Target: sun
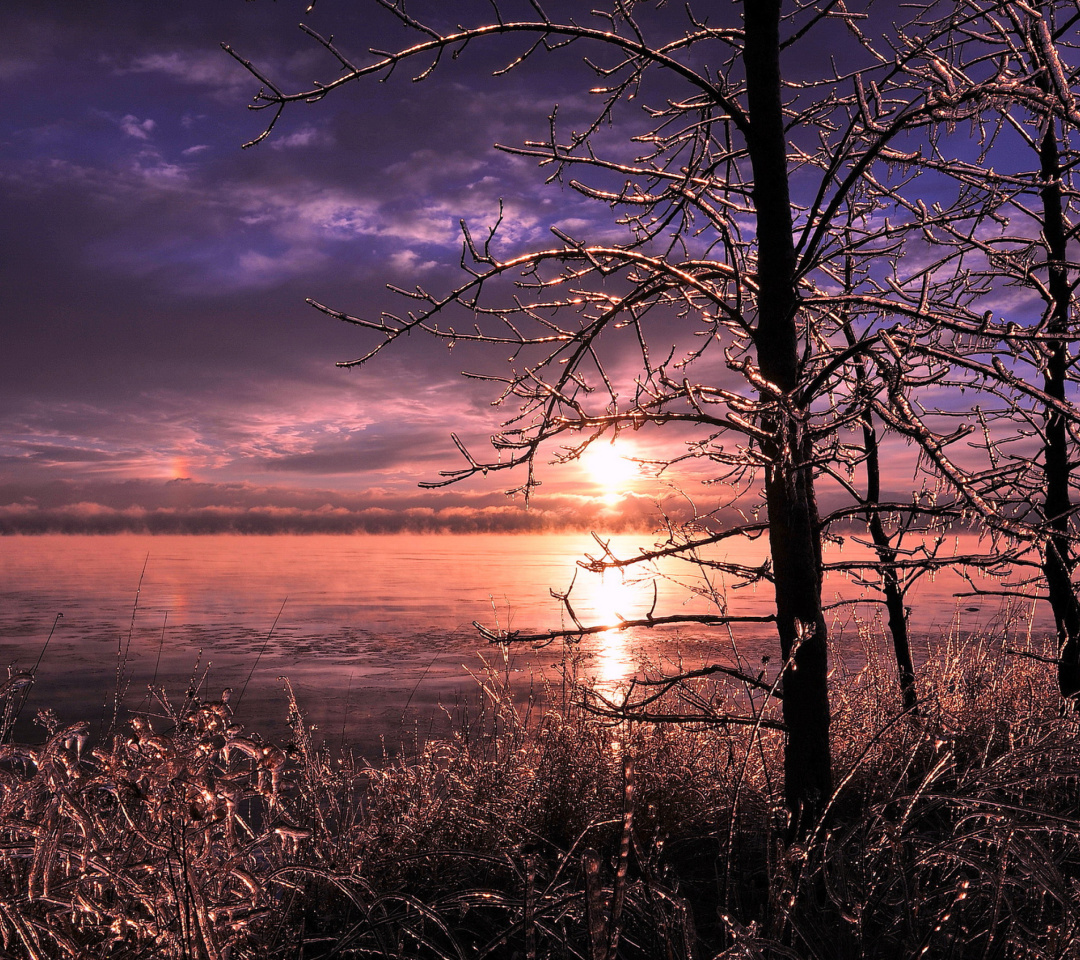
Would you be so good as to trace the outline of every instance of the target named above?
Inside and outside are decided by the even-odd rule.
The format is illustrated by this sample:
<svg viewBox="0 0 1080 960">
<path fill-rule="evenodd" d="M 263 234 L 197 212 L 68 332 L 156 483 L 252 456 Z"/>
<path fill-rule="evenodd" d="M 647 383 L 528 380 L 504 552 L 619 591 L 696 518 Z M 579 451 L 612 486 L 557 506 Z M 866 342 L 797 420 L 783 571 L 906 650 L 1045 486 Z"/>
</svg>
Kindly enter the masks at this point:
<svg viewBox="0 0 1080 960">
<path fill-rule="evenodd" d="M 639 465 L 628 457 L 629 450 L 611 443 L 597 442 L 588 447 L 582 457 L 582 461 L 594 483 L 603 488 L 609 497 L 623 493 L 633 480 L 639 476 Z"/>
</svg>

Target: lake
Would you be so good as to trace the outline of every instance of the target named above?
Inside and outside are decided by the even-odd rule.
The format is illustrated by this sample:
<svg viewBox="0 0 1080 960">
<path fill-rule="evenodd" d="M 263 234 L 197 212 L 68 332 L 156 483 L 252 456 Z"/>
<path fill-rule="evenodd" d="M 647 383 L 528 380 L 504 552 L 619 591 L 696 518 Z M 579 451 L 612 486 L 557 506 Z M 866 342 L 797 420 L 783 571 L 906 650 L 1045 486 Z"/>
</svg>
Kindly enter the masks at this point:
<svg viewBox="0 0 1080 960">
<path fill-rule="evenodd" d="M 146 707 L 150 683 L 162 684 L 179 700 L 193 684 L 209 699 L 232 687 L 240 721 L 268 736 L 285 736 L 286 701 L 281 677 L 290 678 L 303 711 L 327 740 L 351 744 L 369 754 L 446 727 L 446 708 L 474 695 L 485 658 L 523 690 L 541 673 L 553 679 L 566 652 L 562 644 L 513 646 L 507 655 L 480 640 L 472 622 L 527 632 L 569 626 L 569 617 L 549 592 L 573 586 L 570 603 L 583 623 L 645 616 L 655 601 L 655 613 L 715 613 L 702 572 L 689 564 L 665 560 L 649 583 L 574 570 L 577 559 L 600 551 L 591 535 L 412 535 L 328 536 L 16 536 L 0 538 L 0 664 L 29 670 L 45 650 L 24 718 L 49 705 L 66 720 L 111 718 L 118 685 L 128 708 Z M 580 643 L 581 673 L 611 690 L 632 674 L 641 656 L 692 666 L 733 660 L 732 638 L 716 628 L 690 626 L 676 629 L 608 631 Z M 969 587 L 955 575 L 925 578 L 910 599 L 917 658 L 942 634 L 990 629 L 1002 615 L 1000 597 L 953 597 Z M 834 653 L 857 668 L 869 645 L 884 644 L 870 610 L 843 606 L 832 632 Z M 726 599 L 729 614 L 760 615 L 771 613 L 771 586 L 734 588 L 718 578 L 713 585 Z M 738 652 L 752 664 L 777 650 L 768 624 L 739 629 Z M 621 557 L 654 542 L 648 534 L 613 536 L 610 548 Z M 829 601 L 857 595 L 847 578 L 834 573 L 823 591 Z M 765 544 L 755 544 L 736 559 L 758 560 Z M 1034 629 L 1052 629 L 1042 611 Z M 46 649 L 45 644 L 57 614 L 63 614 Z"/>
</svg>

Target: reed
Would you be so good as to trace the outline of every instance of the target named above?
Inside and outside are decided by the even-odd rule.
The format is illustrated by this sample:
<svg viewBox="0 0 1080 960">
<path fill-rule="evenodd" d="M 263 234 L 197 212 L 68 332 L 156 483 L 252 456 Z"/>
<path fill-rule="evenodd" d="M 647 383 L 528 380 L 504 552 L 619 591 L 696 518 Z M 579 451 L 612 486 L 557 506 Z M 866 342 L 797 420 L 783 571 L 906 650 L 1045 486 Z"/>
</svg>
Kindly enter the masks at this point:
<svg viewBox="0 0 1080 960">
<path fill-rule="evenodd" d="M 40 743 L 0 743 L 0 942 L 7 957 L 304 958 L 719 958 L 1072 957 L 1080 952 L 1080 759 L 1076 714 L 1059 711 L 1050 666 L 985 639 L 948 644 L 921 669 L 919 713 L 902 713 L 890 667 L 871 655 L 862 671 L 834 675 L 838 787 L 820 827 L 804 843 L 786 845 L 778 731 L 685 725 L 614 724 L 592 711 L 574 682 L 517 700 L 495 670 L 483 673 L 471 702 L 459 704 L 455 734 L 370 763 L 317 743 L 287 685 L 291 743 L 271 744 L 241 728 L 228 700 L 172 699 L 157 688 L 153 711 L 132 717 L 96 746 L 88 743 L 88 724 L 62 726 L 44 710 Z M 695 681 L 694 697 L 733 698 L 739 694 L 709 677 Z"/>
</svg>

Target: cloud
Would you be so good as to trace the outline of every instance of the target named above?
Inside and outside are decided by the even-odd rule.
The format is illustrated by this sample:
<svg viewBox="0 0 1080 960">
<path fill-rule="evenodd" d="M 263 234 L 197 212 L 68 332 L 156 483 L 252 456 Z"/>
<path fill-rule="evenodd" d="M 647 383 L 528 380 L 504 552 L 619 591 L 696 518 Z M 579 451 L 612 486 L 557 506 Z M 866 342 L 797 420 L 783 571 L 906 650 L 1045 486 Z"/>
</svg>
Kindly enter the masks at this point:
<svg viewBox="0 0 1080 960">
<path fill-rule="evenodd" d="M 203 267 L 202 282 L 257 287 L 281 283 L 284 279 L 323 272 L 358 243 L 363 243 L 367 262 L 382 260 L 400 274 L 429 270 L 449 262 L 461 239 L 458 218 L 463 211 L 446 201 L 414 196 L 405 202 L 392 202 L 383 197 L 298 179 L 284 185 L 251 185 L 223 182 L 191 186 L 192 203 L 208 211 L 202 230 L 231 247 L 231 254 L 223 257 L 207 242 L 193 249 L 188 268 Z M 508 217 L 508 232 L 521 222 Z M 161 166 L 159 175 L 165 177 L 167 170 Z"/>
<path fill-rule="evenodd" d="M 155 275 L 186 292 L 276 286 L 287 279 L 327 272 L 342 256 L 349 260 L 346 270 L 355 271 L 362 262 L 387 262 L 395 271 L 411 273 L 449 262 L 460 241 L 459 211 L 446 202 L 416 197 L 401 205 L 376 196 L 302 180 L 281 184 L 243 184 L 227 179 L 206 180 L 210 173 L 196 175 L 191 164 L 174 162 L 148 144 L 124 166 L 104 169 L 59 160 L 24 178 L 35 190 L 76 188 L 89 203 L 103 207 L 114 228 L 83 247 L 83 256 L 95 267 L 114 274 Z M 203 151 L 201 147 L 184 150 L 180 155 L 187 160 Z M 358 242 L 366 245 L 348 256 Z M 516 229 L 510 217 L 507 230 Z"/>
<path fill-rule="evenodd" d="M 116 461 L 118 457 L 117 452 L 76 445 L 36 443 L 19 440 L 10 440 L 0 443 L 0 448 L 8 447 L 16 451 L 11 459 L 22 459 L 51 464 L 57 463 L 108 463 Z M 0 464 L 9 457 L 0 456 Z"/>
<path fill-rule="evenodd" d="M 6 455 L 0 452 L 0 465 L 10 459 L 22 459 L 44 464 L 82 464 L 115 462 L 118 456 L 116 452 L 72 444 L 43 443 L 18 439 L 0 439 L 0 451 L 6 448 L 14 452 Z"/>
<path fill-rule="evenodd" d="M 612 533 L 655 529 L 654 504 L 643 498 L 628 498 L 616 512 L 602 500 L 570 496 L 536 496 L 530 508 L 496 495 L 444 495 L 382 496 L 378 491 L 356 494 L 327 491 L 298 492 L 243 484 L 221 485 L 179 481 L 153 483 L 144 481 L 107 485 L 55 484 L 32 497 L 10 485 L 0 487 L 0 534 L 85 533 L 107 534 L 124 532 L 174 534 L 243 533 L 247 534 L 314 533 L 332 534 L 423 532 L 458 533 L 526 533 L 594 530 Z"/>
<path fill-rule="evenodd" d="M 315 147 L 332 147 L 336 142 L 333 136 L 327 132 L 311 126 L 306 126 L 284 137 L 279 137 L 270 141 L 270 147 L 275 150 L 282 150 Z"/>
<path fill-rule="evenodd" d="M 181 165 L 169 162 L 156 150 L 148 149 L 141 152 L 135 159 L 132 165 L 134 172 L 146 182 L 158 188 L 171 190 L 189 181 L 189 173 L 187 168 Z"/>
<path fill-rule="evenodd" d="M 415 195 L 399 207 L 381 197 L 312 183 L 297 183 L 285 188 L 253 188 L 242 190 L 236 199 L 239 206 L 250 211 L 247 215 L 261 217 L 261 222 L 272 224 L 277 235 L 296 240 L 309 240 L 315 237 L 344 240 L 365 236 L 387 237 L 417 243 L 441 245 L 456 244 L 459 232 L 454 212 L 445 201 Z"/>
<path fill-rule="evenodd" d="M 0 476 L 42 480 L 61 474 L 85 480 L 92 477 L 171 477 L 181 475 L 223 479 L 271 474 L 293 483 L 308 484 L 318 475 L 349 476 L 367 484 L 391 482 L 412 491 L 418 481 L 436 476 L 438 466 L 457 464 L 457 456 L 450 439 L 451 422 L 471 442 L 492 432 L 487 409 L 476 407 L 468 392 L 452 390 L 445 378 L 391 363 L 359 380 L 351 373 L 310 368 L 267 384 L 247 379 L 210 380 L 201 390 L 182 384 L 170 389 L 144 390 L 123 400 L 93 404 L 62 399 L 24 402 L 0 415 Z"/>
<path fill-rule="evenodd" d="M 126 66 L 115 69 L 117 75 L 132 74 L 154 74 L 167 77 L 182 84 L 207 88 L 216 95 L 233 103 L 250 89 L 253 79 L 245 69 L 223 51 L 211 47 L 207 49 L 144 53 L 130 60 Z"/>
<path fill-rule="evenodd" d="M 321 444 L 307 452 L 266 458 L 262 461 L 265 469 L 275 472 L 289 472 L 327 475 L 350 474 L 397 469 L 435 462 L 445 462 L 449 454 L 447 438 L 444 431 L 417 430 L 406 426 L 391 436 L 376 436 L 369 439 L 361 432 L 345 443 L 333 444 Z"/>
<path fill-rule="evenodd" d="M 9 164 L 5 174 L 58 206 L 57 192 L 64 192 L 64 220 L 95 221 L 94 236 L 76 250 L 85 265 L 115 276 L 146 277 L 181 295 L 271 288 L 295 277 L 345 276 L 360 280 L 381 267 L 395 283 L 456 263 L 463 217 L 480 241 L 499 215 L 500 199 L 506 198 L 495 249 L 503 253 L 537 241 L 549 243 L 548 226 L 579 204 L 573 193 L 539 183 L 532 165 L 482 149 L 491 136 L 482 123 L 466 124 L 453 142 L 405 151 L 401 137 L 432 118 L 434 108 L 398 91 L 388 91 L 393 117 L 384 133 L 373 143 L 365 110 L 352 120 L 324 111 L 317 120 L 278 132 L 253 152 L 229 151 L 212 138 L 225 122 L 203 92 L 184 92 L 184 108 L 177 110 L 167 86 L 147 79 L 167 76 L 188 85 L 222 90 L 231 76 L 247 82 L 246 72 L 223 53 L 174 50 L 142 53 L 111 72 L 147 94 L 124 98 L 125 110 L 105 98 L 75 123 L 65 116 L 52 135 L 63 134 L 57 146 L 29 151 L 23 164 Z M 518 123 L 512 95 L 507 103 L 488 97 L 493 114 L 486 124 Z M 454 116 L 472 118 L 472 107 L 462 100 Z M 433 121 L 432 137 L 441 136 L 446 118 Z M 122 131 L 122 138 L 108 139 L 106 127 Z M 198 143 L 188 130 L 200 121 Z M 364 148 L 364 164 L 349 162 Z"/>
<path fill-rule="evenodd" d="M 386 177 L 405 192 L 426 194 L 447 181 L 471 182 L 475 174 L 484 169 L 488 165 L 483 159 L 451 149 L 422 148 L 411 152 L 406 159 L 391 163 L 384 170 Z"/>
<path fill-rule="evenodd" d="M 133 115 L 129 114 L 119 120 L 119 125 L 122 132 L 131 137 L 142 140 L 147 140 L 156 126 L 155 120 L 149 118 L 141 121 Z"/>
<path fill-rule="evenodd" d="M 31 56 L 24 56 L 14 55 L 6 52 L 0 56 L 0 81 L 11 80 L 34 71 L 40 66 L 38 59 Z"/>
<path fill-rule="evenodd" d="M 392 253 L 387 261 L 390 268 L 398 273 L 409 274 L 424 273 L 443 265 L 439 260 L 425 260 L 413 250 L 407 249 Z"/>
</svg>

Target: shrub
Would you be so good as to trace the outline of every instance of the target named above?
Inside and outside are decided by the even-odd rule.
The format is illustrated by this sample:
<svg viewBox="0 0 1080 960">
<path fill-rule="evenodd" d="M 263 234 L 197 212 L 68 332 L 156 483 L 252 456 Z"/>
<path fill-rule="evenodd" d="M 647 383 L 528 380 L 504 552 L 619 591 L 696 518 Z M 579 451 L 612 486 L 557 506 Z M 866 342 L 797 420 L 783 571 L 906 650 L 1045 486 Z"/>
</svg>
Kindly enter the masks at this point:
<svg viewBox="0 0 1080 960">
<path fill-rule="evenodd" d="M 157 715 L 132 717 L 130 731 L 88 747 L 86 723 L 62 728 L 46 713 L 44 744 L 0 744 L 0 930 L 5 956 L 20 957 L 536 957 L 957 957 L 1067 957 L 1077 954 L 1080 908 L 1080 759 L 1076 713 L 1061 714 L 1047 664 L 983 640 L 948 646 L 922 669 L 920 711 L 901 714 L 885 667 L 871 656 L 864 670 L 834 675 L 838 787 L 822 824 L 803 843 L 785 844 L 778 732 L 741 727 L 617 724 L 596 713 L 573 686 L 517 702 L 495 674 L 485 676 L 451 736 L 373 764 L 316 745 L 289 690 L 292 743 L 280 747 L 243 732 L 225 703 L 187 698 L 179 708 L 159 693 Z M 711 679 L 695 681 L 694 696 L 733 697 Z"/>
</svg>

